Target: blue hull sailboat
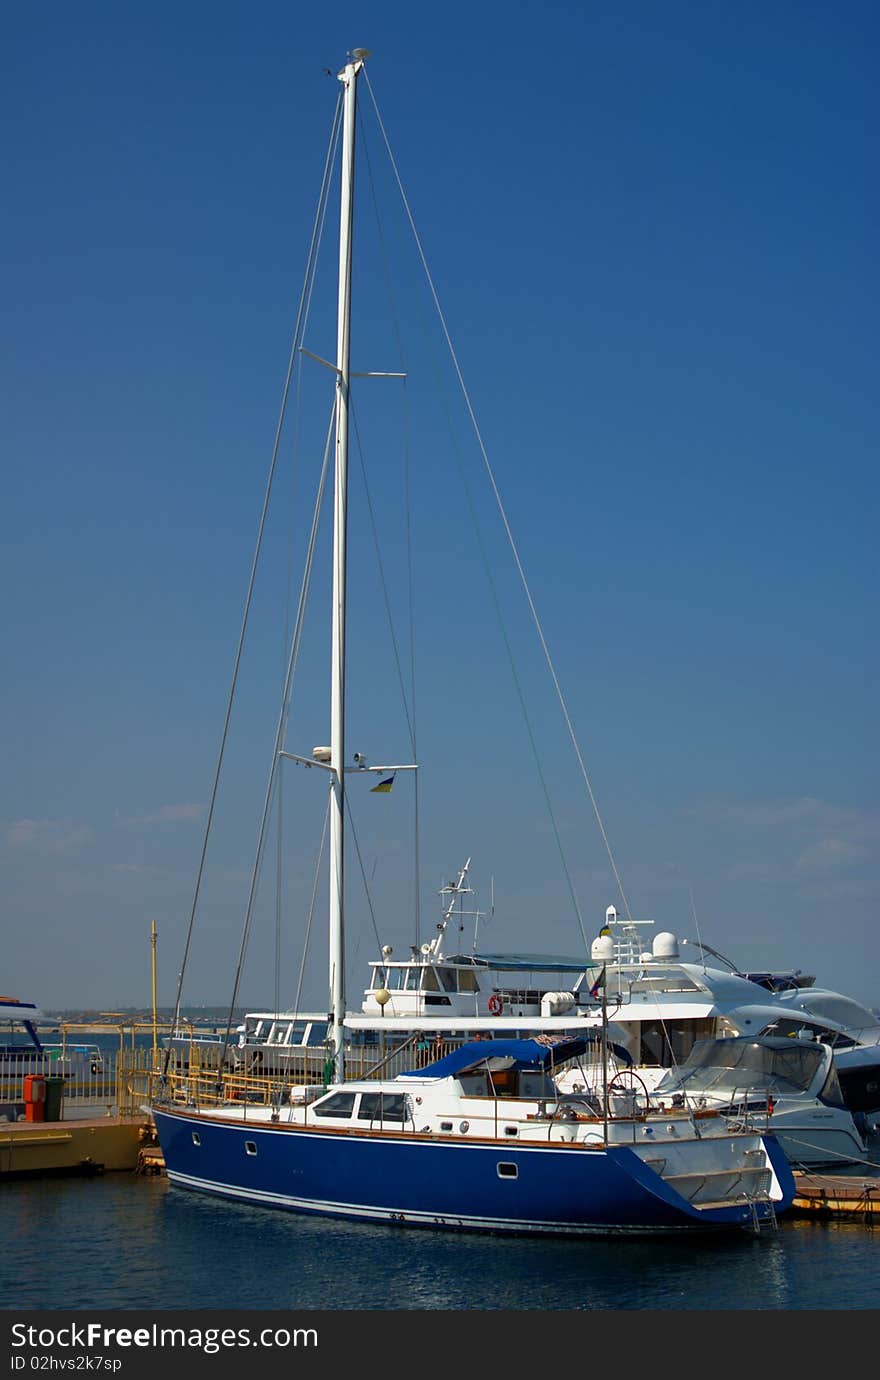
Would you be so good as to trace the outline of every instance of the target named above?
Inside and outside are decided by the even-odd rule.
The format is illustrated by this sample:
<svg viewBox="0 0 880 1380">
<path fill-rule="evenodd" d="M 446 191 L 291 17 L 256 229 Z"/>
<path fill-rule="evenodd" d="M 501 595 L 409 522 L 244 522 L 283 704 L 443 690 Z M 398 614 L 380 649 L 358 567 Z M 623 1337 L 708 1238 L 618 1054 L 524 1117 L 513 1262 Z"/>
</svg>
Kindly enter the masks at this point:
<svg viewBox="0 0 880 1380">
<path fill-rule="evenodd" d="M 341 73 L 343 111 L 336 379 L 330 745 L 293 760 L 328 772 L 330 806 L 329 975 L 332 1082 L 310 1088 L 279 1088 L 271 1105 L 223 1102 L 220 1092 L 199 1102 L 169 1079 L 151 1108 L 171 1185 L 248 1203 L 300 1212 L 434 1228 L 556 1234 L 755 1230 L 789 1206 L 795 1193 L 792 1173 L 774 1138 L 747 1128 L 733 1129 L 717 1111 L 638 1109 L 624 1077 L 609 1070 L 607 1020 L 585 1035 L 543 1033 L 532 1039 L 474 1039 L 433 1064 L 390 1078 L 345 1080 L 344 904 L 345 736 L 346 524 L 349 420 L 352 221 L 357 88 L 367 52 L 355 49 Z M 585 1059 L 602 1077 L 580 1093 L 562 1094 L 555 1078 Z M 380 787 L 396 768 L 377 768 Z"/>
<path fill-rule="evenodd" d="M 789 1165 L 774 1139 L 745 1129 L 734 1133 L 717 1113 L 666 1112 L 633 1114 L 624 1088 L 609 1083 L 604 1107 L 591 1098 L 560 1095 L 552 1076 L 556 1067 L 571 1067 L 587 1050 L 590 1039 L 471 1041 L 428 1068 L 387 1081 L 368 1080 L 338 1083 L 314 1101 L 274 1107 L 153 1107 L 155 1121 L 171 1183 L 254 1204 L 378 1222 L 501 1232 L 560 1234 L 672 1232 L 697 1228 L 756 1228 L 790 1204 L 794 1187 Z"/>
</svg>

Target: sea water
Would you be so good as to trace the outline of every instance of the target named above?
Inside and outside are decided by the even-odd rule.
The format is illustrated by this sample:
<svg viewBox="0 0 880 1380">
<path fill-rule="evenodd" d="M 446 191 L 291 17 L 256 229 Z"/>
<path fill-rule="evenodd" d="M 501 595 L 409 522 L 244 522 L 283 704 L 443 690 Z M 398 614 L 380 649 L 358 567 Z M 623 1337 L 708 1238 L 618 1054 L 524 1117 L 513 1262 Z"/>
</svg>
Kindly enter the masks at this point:
<svg viewBox="0 0 880 1380">
<path fill-rule="evenodd" d="M 849 1221 L 782 1218 L 776 1231 L 725 1237 L 687 1235 L 674 1239 L 530 1239 L 349 1223 L 230 1203 L 172 1187 L 165 1177 L 117 1173 L 89 1179 L 45 1179 L 0 1183 L 0 1307 L 18 1310 L 445 1310 L 862 1310 L 880 1308 L 877 1228 Z"/>
<path fill-rule="evenodd" d="M 876 1266 L 880 1228 L 853 1221 L 781 1217 L 776 1231 L 720 1237 L 688 1234 L 675 1238 L 539 1238 L 490 1236 L 345 1222 L 232 1203 L 172 1187 L 165 1177 L 118 1173 L 92 1178 L 53 1178 L 0 1182 L 0 1308 L 11 1310 L 121 1309 L 164 1310 L 863 1310 L 880 1308 L 880 1274 Z M 113 1054 L 119 1037 L 88 1036 Z"/>
</svg>

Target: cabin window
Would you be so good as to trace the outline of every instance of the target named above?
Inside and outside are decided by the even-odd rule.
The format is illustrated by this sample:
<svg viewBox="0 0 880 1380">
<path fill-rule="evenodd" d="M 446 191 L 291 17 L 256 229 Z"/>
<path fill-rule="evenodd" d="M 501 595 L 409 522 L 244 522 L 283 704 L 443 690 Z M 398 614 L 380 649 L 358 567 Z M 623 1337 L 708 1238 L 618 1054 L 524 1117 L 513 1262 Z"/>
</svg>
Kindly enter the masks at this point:
<svg viewBox="0 0 880 1380">
<path fill-rule="evenodd" d="M 556 1090 L 552 1080 L 542 1072 L 521 1071 L 519 1078 L 519 1093 L 521 1097 L 545 1098 L 556 1096 Z"/>
<path fill-rule="evenodd" d="M 873 1112 L 880 1106 L 880 1078 L 877 1066 L 868 1065 L 839 1070 L 839 1079 L 846 1106 L 852 1112 L 862 1111 Z"/>
<path fill-rule="evenodd" d="M 459 982 L 459 990 L 463 992 L 479 992 L 479 987 L 476 978 L 476 974 L 471 970 L 460 970 L 458 974 Z"/>
<path fill-rule="evenodd" d="M 411 969 L 406 972 L 405 985 L 405 990 L 412 991 L 418 990 L 420 984 L 421 974 L 421 970 L 417 969 Z"/>
<path fill-rule="evenodd" d="M 518 1135 L 518 1128 L 515 1126 L 504 1126 L 504 1135 L 510 1137 L 514 1137 Z"/>
<path fill-rule="evenodd" d="M 200 1141 L 200 1136 L 198 1132 L 193 1131 L 191 1134 L 192 1136 L 192 1142 L 194 1146 L 199 1146 L 201 1142 Z"/>
<path fill-rule="evenodd" d="M 390 991 L 401 990 L 404 985 L 406 973 L 404 969 L 398 968 L 388 968 L 386 975 L 385 987 Z"/>
<path fill-rule="evenodd" d="M 496 1071 L 490 1074 L 490 1090 L 494 1095 L 503 1097 L 512 1095 L 514 1090 L 514 1081 L 515 1075 L 511 1069 Z"/>
<path fill-rule="evenodd" d="M 516 1179 L 518 1176 L 518 1168 L 516 1164 L 505 1162 L 499 1162 L 497 1165 L 497 1174 L 499 1178 Z"/>
<path fill-rule="evenodd" d="M 486 1073 L 461 1074 L 459 1079 L 463 1094 L 467 1096 L 485 1097 L 489 1095 L 488 1081 Z"/>
<path fill-rule="evenodd" d="M 245 1142 L 245 1151 L 248 1156 L 255 1156 L 257 1153 L 257 1147 L 255 1142 L 249 1140 Z"/>
<path fill-rule="evenodd" d="M 656 992 L 687 992 L 705 990 L 679 968 L 660 968 L 653 964 L 648 968 L 641 968 L 629 984 L 630 993 Z M 625 976 L 621 975 L 621 985 L 625 986 Z"/>
<path fill-rule="evenodd" d="M 428 967 L 423 970 L 422 977 L 422 983 L 424 990 L 434 992 L 440 991 L 437 975 L 433 968 Z"/>
<path fill-rule="evenodd" d="M 354 1107 L 355 1093 L 335 1093 L 313 1105 L 312 1111 L 315 1116 L 322 1117 L 332 1117 L 347 1118 L 351 1116 Z"/>
<path fill-rule="evenodd" d="M 714 1027 L 711 1019 L 704 1019 L 690 1020 L 679 1026 L 669 1021 L 650 1021 L 642 1022 L 639 1029 L 640 1043 L 636 1062 L 650 1066 L 672 1067 L 683 1063 L 697 1040 L 714 1038 Z"/>
<path fill-rule="evenodd" d="M 454 992 L 457 990 L 456 983 L 456 976 L 455 971 L 447 968 L 440 968 L 436 970 L 443 988 L 447 992 Z"/>
<path fill-rule="evenodd" d="M 309 1046 L 317 1046 L 324 1043 L 327 1035 L 326 1027 L 321 1023 L 314 1023 L 309 1026 L 308 1031 L 307 1038 L 301 1042 Z"/>
<path fill-rule="evenodd" d="M 450 1121 L 442 1121 L 440 1124 L 440 1129 L 447 1132 L 452 1131 L 453 1127 L 453 1123 Z"/>
<path fill-rule="evenodd" d="M 841 1107 L 849 1107 L 845 1097 L 835 1069 L 833 1065 L 820 1093 L 821 1100 L 830 1105 Z"/>
<path fill-rule="evenodd" d="M 357 1116 L 359 1120 L 383 1122 L 387 1121 L 404 1122 L 411 1116 L 407 1106 L 407 1096 L 402 1094 L 364 1093 L 361 1097 Z"/>
</svg>

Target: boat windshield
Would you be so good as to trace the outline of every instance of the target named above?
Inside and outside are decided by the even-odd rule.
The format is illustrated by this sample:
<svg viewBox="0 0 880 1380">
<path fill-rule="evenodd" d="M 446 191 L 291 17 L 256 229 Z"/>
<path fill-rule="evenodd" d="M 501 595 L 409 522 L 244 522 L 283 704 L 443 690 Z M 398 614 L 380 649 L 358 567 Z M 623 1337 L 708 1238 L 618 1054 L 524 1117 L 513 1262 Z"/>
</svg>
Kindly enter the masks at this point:
<svg viewBox="0 0 880 1380">
<path fill-rule="evenodd" d="M 849 1049 L 856 1046 L 858 1042 L 855 1037 L 804 1018 L 784 1016 L 771 1022 L 758 1031 L 759 1036 L 774 1036 L 807 1039 L 811 1038 L 829 1045 L 835 1050 Z"/>
<path fill-rule="evenodd" d="M 876 1016 L 865 1007 L 851 998 L 835 993 L 827 994 L 806 992 L 799 1003 L 806 1012 L 852 1029 L 864 1029 L 875 1028 L 878 1023 Z"/>
<path fill-rule="evenodd" d="M 818 1046 L 793 1045 L 789 1047 L 769 1046 L 755 1041 L 722 1040 L 699 1042 L 679 1070 L 667 1073 L 657 1086 L 656 1093 L 661 1094 L 674 1088 L 692 1094 L 702 1091 L 730 1087 L 741 1089 L 751 1087 L 780 1092 L 800 1092 L 809 1088 L 826 1058 L 825 1050 Z"/>
<path fill-rule="evenodd" d="M 675 993 L 705 991 L 704 987 L 681 968 L 674 965 L 662 966 L 651 963 L 650 965 L 620 966 L 608 974 L 608 998 L 614 996 L 625 998 L 634 993 L 655 992 Z"/>
</svg>

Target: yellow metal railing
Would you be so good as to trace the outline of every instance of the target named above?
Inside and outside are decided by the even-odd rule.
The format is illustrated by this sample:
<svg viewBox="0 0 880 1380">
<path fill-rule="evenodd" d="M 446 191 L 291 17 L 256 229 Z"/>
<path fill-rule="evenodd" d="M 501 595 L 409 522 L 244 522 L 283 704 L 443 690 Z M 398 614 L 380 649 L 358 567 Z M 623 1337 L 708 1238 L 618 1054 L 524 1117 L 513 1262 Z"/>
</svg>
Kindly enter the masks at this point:
<svg viewBox="0 0 880 1380">
<path fill-rule="evenodd" d="M 278 1050 L 230 1047 L 226 1055 L 227 1067 L 219 1074 L 217 1066 L 223 1043 L 206 1040 L 193 1028 L 175 1028 L 175 1043 L 169 1051 L 165 1043 L 172 1030 L 167 1024 L 154 1030 L 151 1023 L 107 1026 L 62 1026 L 60 1044 L 40 1055 L 29 1056 L 0 1075 L 0 1103 L 21 1110 L 27 1074 L 63 1078 L 60 1118 L 86 1114 L 91 1105 L 95 1114 L 140 1115 L 160 1095 L 176 1102 L 208 1106 L 229 1102 L 264 1105 L 290 1100 L 292 1089 L 320 1090 L 333 1075 L 324 1046 L 284 1050 L 284 1066 L 270 1073 L 258 1068 L 260 1053 L 278 1059 Z M 345 1080 L 394 1078 L 398 1073 L 422 1068 L 449 1053 L 458 1042 L 413 1037 L 402 1045 L 387 1049 L 384 1044 L 348 1047 L 345 1056 Z M 101 1047 L 84 1038 L 89 1035 L 104 1037 Z"/>
<path fill-rule="evenodd" d="M 282 1073 L 266 1074 L 249 1071 L 244 1066 L 219 1073 L 215 1063 L 205 1059 L 205 1051 L 195 1042 L 191 1049 L 180 1046 L 171 1051 L 166 1072 L 166 1050 L 162 1050 L 156 1063 L 150 1049 L 125 1049 L 121 1054 L 118 1067 L 118 1105 L 120 1114 L 135 1114 L 159 1096 L 183 1105 L 209 1106 L 230 1103 L 265 1105 L 289 1101 L 292 1090 L 306 1088 L 320 1090 L 325 1085 L 325 1072 L 329 1075 L 325 1051 L 319 1048 L 292 1053 Z M 352 1048 L 346 1051 L 345 1074 L 347 1080 L 395 1077 L 398 1073 L 423 1067 L 448 1053 L 455 1044 L 433 1041 L 419 1048 L 415 1041 L 381 1058 L 377 1047 Z"/>
</svg>

